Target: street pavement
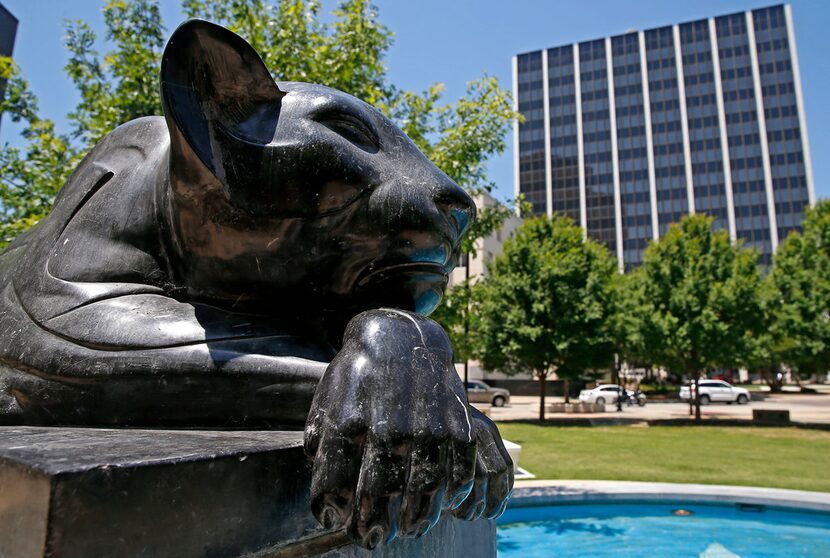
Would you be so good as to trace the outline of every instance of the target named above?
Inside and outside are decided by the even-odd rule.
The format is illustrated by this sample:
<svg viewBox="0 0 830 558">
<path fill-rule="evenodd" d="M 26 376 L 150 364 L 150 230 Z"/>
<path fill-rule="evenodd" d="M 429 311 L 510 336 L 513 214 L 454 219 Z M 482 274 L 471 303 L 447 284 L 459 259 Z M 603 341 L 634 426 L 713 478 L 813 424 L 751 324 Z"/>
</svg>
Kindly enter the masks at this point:
<svg viewBox="0 0 830 558">
<path fill-rule="evenodd" d="M 789 410 L 791 420 L 795 422 L 816 423 L 830 423 L 830 390 L 825 386 L 810 386 L 822 389 L 819 394 L 806 394 L 784 393 L 778 394 L 762 393 L 763 400 L 755 400 L 760 396 L 753 393 L 753 401 L 746 405 L 715 403 L 701 407 L 702 418 L 752 420 L 752 409 Z M 616 412 L 616 405 L 606 405 L 606 413 L 556 413 L 546 412 L 546 420 L 583 418 L 594 419 L 608 419 L 621 418 L 629 420 L 689 419 L 689 406 L 687 402 L 671 401 L 649 401 L 645 407 L 624 406 L 622 412 Z M 505 420 L 539 419 L 539 398 L 535 396 L 511 396 L 511 403 L 503 408 L 490 408 L 491 418 L 496 421 Z M 560 397 L 546 397 L 546 404 L 565 401 Z M 578 402 L 577 398 L 572 398 L 572 402 Z"/>
</svg>

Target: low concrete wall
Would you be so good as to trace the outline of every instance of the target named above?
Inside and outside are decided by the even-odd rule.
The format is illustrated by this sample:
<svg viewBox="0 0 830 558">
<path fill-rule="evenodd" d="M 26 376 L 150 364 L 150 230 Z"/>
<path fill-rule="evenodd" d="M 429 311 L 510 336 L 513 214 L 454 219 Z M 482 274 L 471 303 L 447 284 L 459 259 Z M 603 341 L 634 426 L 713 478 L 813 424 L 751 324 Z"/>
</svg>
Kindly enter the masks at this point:
<svg viewBox="0 0 830 558">
<path fill-rule="evenodd" d="M 769 425 L 773 426 L 780 425 L 788 426 L 791 422 L 789 409 L 753 409 L 753 422 L 763 425 Z"/>
<path fill-rule="evenodd" d="M 547 412 L 554 413 L 566 413 L 571 414 L 594 413 L 605 412 L 606 408 L 605 404 L 585 403 L 553 403 L 546 408 Z"/>
</svg>

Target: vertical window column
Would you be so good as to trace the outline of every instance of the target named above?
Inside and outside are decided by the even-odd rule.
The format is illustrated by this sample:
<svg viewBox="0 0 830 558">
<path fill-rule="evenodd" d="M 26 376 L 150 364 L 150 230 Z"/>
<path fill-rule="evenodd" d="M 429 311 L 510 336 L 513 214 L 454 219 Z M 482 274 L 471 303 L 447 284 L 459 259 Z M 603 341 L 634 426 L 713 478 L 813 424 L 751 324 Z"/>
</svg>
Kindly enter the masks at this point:
<svg viewBox="0 0 830 558">
<path fill-rule="evenodd" d="M 757 45 L 755 35 L 754 20 L 751 12 L 747 10 L 746 15 L 747 32 L 752 70 L 753 84 L 758 122 L 764 178 L 770 227 L 770 237 L 773 254 L 778 246 L 778 230 L 773 190 L 773 185 L 764 107 L 758 60 Z"/>
<path fill-rule="evenodd" d="M 532 206 L 533 215 L 544 215 L 547 211 L 546 179 L 545 174 L 546 162 L 544 125 L 544 108 L 542 54 L 541 50 L 519 55 L 517 60 L 518 102 L 518 110 L 525 116 L 525 121 L 518 126 L 519 144 L 519 191 Z"/>
<path fill-rule="evenodd" d="M 584 159 L 583 130 L 582 113 L 581 90 L 580 61 L 579 43 L 573 45 L 576 112 L 577 138 L 578 158 L 579 186 L 580 214 L 580 225 L 583 230 L 583 237 L 587 239 L 587 216 L 586 189 Z"/>
<path fill-rule="evenodd" d="M 715 18 L 719 55 L 719 62 L 726 126 L 737 239 L 745 240 L 745 245 L 756 249 L 760 253 L 759 263 L 766 266 L 771 265 L 772 255 L 769 219 L 763 168 L 751 62 L 745 15 L 741 13 Z"/>
<path fill-rule="evenodd" d="M 579 43 L 580 82 L 582 117 L 582 136 L 585 182 L 586 223 L 588 236 L 606 245 L 612 253 L 616 253 L 617 240 L 615 223 L 614 178 L 612 159 L 611 122 L 610 118 L 606 51 L 606 41 L 601 39 Z"/>
<path fill-rule="evenodd" d="M 552 212 L 570 216 L 577 224 L 580 220 L 580 197 L 576 123 L 576 108 L 573 57 L 573 45 L 547 49 L 548 69 L 548 90 L 550 142 L 551 191 Z"/>
<path fill-rule="evenodd" d="M 800 125 L 798 102 L 793 71 L 793 59 L 789 43 L 785 10 L 783 4 L 753 11 L 754 33 L 768 144 L 778 239 L 782 241 L 791 232 L 800 231 L 806 208 L 811 204 Z"/>
<path fill-rule="evenodd" d="M 728 227 L 730 238 L 734 243 L 737 239 L 737 235 L 731 168 L 727 133 L 726 126 L 720 63 L 720 58 L 715 20 L 710 17 L 709 22 L 709 33 L 711 42 L 712 60 L 715 85 L 715 91 L 720 133 L 720 140 L 723 163 L 724 185 L 727 204 L 727 211 Z"/>
<path fill-rule="evenodd" d="M 673 33 L 677 78 L 677 82 L 683 141 L 685 174 L 688 200 L 688 209 L 690 214 L 695 214 L 694 192 L 691 161 L 691 152 L 689 140 L 689 134 L 686 102 L 685 83 L 683 68 L 680 33 L 678 25 L 673 25 Z"/>
<path fill-rule="evenodd" d="M 792 10 L 791 5 L 785 3 L 784 8 L 787 34 L 792 66 L 792 71 L 797 107 L 798 116 L 806 179 L 808 188 L 809 204 L 814 207 L 816 201 L 815 190 L 813 176 L 811 156 L 808 135 L 801 80 L 792 15 Z"/>
<path fill-rule="evenodd" d="M 638 35 L 640 54 L 640 62 L 644 111 L 645 130 L 647 145 L 648 174 L 650 198 L 652 230 L 652 235 L 654 240 L 659 239 L 659 228 L 655 172 L 654 153 L 649 86 L 648 79 L 648 66 L 646 52 L 646 42 L 644 32 L 640 31 Z"/>
<path fill-rule="evenodd" d="M 547 216 L 551 218 L 553 213 L 552 192 L 551 144 L 550 131 L 550 107 L 549 74 L 548 51 L 546 48 L 542 53 L 543 98 L 544 135 L 545 161 L 546 210 Z"/>
<path fill-rule="evenodd" d="M 654 207 L 651 196 L 656 195 L 649 180 L 649 147 L 647 139 L 646 108 L 643 93 L 643 83 L 642 52 L 638 33 L 625 33 L 611 38 L 613 107 L 617 169 L 618 173 L 622 245 L 622 257 L 625 269 L 633 269 L 642 263 L 644 253 L 649 241 L 654 240 Z M 609 145 L 609 162 L 612 155 Z M 590 221 L 590 200 L 589 196 L 589 225 Z M 682 195 L 685 199 L 685 187 Z M 671 68 L 675 67 L 672 59 Z"/>
<path fill-rule="evenodd" d="M 695 213 L 705 213 L 714 219 L 713 225 L 715 229 L 728 230 L 728 207 L 725 189 L 723 154 L 721 147 L 721 128 L 719 124 L 717 95 L 709 20 L 705 19 L 678 25 L 681 44 L 683 80 L 685 94 L 686 120 L 689 139 Z"/>
<path fill-rule="evenodd" d="M 614 193 L 614 209 L 615 229 L 618 266 L 620 272 L 624 272 L 622 217 L 620 187 L 616 113 L 616 107 L 614 86 L 613 55 L 611 37 L 605 39 L 607 81 L 608 79 L 608 94 L 610 125 L 612 160 L 613 185 Z"/>
<path fill-rule="evenodd" d="M 519 123 L 518 119 L 514 119 L 513 124 L 513 146 L 514 196 L 518 198 L 520 191 L 520 152 Z M 519 92 L 518 69 L 518 56 L 512 56 L 512 78 L 513 86 L 512 90 L 513 98 L 513 108 L 514 112 L 519 112 Z"/>
</svg>

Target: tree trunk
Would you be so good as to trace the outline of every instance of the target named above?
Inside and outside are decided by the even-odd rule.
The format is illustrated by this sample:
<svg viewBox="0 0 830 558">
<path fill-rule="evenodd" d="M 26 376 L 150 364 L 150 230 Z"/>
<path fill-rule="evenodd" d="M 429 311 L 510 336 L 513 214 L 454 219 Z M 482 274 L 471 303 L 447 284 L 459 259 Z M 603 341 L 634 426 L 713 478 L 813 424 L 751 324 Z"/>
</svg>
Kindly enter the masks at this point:
<svg viewBox="0 0 830 558">
<path fill-rule="evenodd" d="M 693 393 L 693 388 L 696 388 L 695 379 L 695 373 L 690 373 L 690 377 L 689 382 L 690 383 L 689 390 L 689 416 L 694 416 L 694 402 L 697 396 L 695 390 Z"/>
<path fill-rule="evenodd" d="M 539 420 L 544 422 L 545 418 L 545 409 L 546 373 L 537 373 L 537 377 L 539 382 L 539 397 L 540 401 L 539 414 Z"/>
<path fill-rule="evenodd" d="M 695 376 L 694 384 L 695 388 L 695 422 L 700 424 L 701 420 L 701 409 L 699 387 L 699 381 L 700 373 L 696 371 Z"/>
<path fill-rule="evenodd" d="M 615 354 L 614 361 L 614 369 L 616 377 L 616 383 L 619 389 L 618 393 L 617 404 L 616 412 L 623 412 L 622 404 L 622 400 L 623 388 L 621 376 L 621 362 L 619 358 L 619 355 Z"/>
<path fill-rule="evenodd" d="M 468 375 L 468 361 L 464 360 L 464 380 L 465 390 L 469 389 L 469 385 L 468 384 L 469 380 Z"/>
<path fill-rule="evenodd" d="M 761 370 L 761 374 L 763 379 L 770 389 L 771 392 L 776 393 L 781 392 L 782 382 L 778 377 L 777 370 L 773 367 L 769 367 Z"/>
<path fill-rule="evenodd" d="M 569 378 L 565 377 L 567 378 L 563 378 L 563 387 L 564 391 L 565 403 L 568 404 L 570 403 L 569 394 L 569 389 L 570 385 L 569 382 Z"/>
</svg>

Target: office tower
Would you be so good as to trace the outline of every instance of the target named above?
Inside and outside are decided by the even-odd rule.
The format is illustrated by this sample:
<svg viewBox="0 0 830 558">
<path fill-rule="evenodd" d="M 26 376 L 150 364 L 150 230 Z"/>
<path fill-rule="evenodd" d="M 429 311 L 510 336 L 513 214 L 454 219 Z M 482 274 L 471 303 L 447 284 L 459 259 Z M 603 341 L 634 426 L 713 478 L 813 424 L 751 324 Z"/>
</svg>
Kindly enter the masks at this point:
<svg viewBox="0 0 830 558">
<path fill-rule="evenodd" d="M 11 57 L 15 40 L 18 20 L 0 3 L 0 56 L 6 56 Z M 5 85 L 5 80 L 0 79 L 0 101 L 4 99 Z"/>
<path fill-rule="evenodd" d="M 667 227 L 687 213 L 705 213 L 714 217 L 714 226 L 760 251 L 760 263 L 768 265 L 777 245 L 789 232 L 800 228 L 806 206 L 815 202 L 814 189 L 791 6 L 781 5 L 520 54 L 513 58 L 513 88 L 518 110 L 525 115 L 526 123 L 514 125 L 514 177 L 516 193 L 524 194 L 536 214 L 562 213 L 571 216 L 592 237 L 605 243 L 617 256 L 621 269 L 641 264 L 646 243 L 666 233 Z"/>
</svg>

